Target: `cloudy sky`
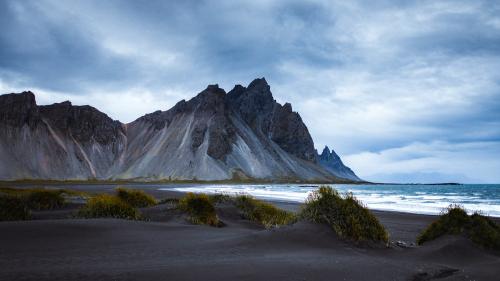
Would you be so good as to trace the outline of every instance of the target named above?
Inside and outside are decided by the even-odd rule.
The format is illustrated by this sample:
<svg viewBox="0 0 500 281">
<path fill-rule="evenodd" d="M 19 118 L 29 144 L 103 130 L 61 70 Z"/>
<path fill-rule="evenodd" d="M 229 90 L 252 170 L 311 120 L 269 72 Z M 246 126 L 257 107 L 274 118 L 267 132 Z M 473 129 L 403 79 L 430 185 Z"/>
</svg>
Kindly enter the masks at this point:
<svg viewBox="0 0 500 281">
<path fill-rule="evenodd" d="M 0 93 L 6 93 L 29 89 L 35 91 L 39 105 L 69 100 L 76 104 L 90 104 L 122 122 L 129 122 L 148 112 L 168 109 L 181 99 L 188 99 L 210 84 L 217 83 L 228 91 L 236 84 L 246 85 L 254 78 L 265 76 L 277 101 L 290 102 L 308 126 L 318 149 L 326 145 L 335 149 L 360 177 L 371 181 L 424 182 L 449 181 L 499 183 L 500 177 L 500 3 L 496 1 L 233 1 L 20 1 L 0 0 Z"/>
</svg>

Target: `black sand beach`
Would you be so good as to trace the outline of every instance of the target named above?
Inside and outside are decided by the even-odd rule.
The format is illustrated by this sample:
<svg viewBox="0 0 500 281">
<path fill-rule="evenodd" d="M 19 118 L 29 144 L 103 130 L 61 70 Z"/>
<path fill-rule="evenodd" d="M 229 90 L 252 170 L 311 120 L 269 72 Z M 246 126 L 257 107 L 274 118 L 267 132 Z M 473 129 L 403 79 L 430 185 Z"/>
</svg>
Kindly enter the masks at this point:
<svg viewBox="0 0 500 281">
<path fill-rule="evenodd" d="M 218 215 L 227 226 L 218 228 L 190 224 L 178 213 L 167 205 L 161 205 L 141 210 L 150 221 L 132 221 L 112 219 L 76 219 L 70 217 L 79 205 L 73 204 L 60 211 L 34 212 L 35 221 L 0 222 L 0 280 L 435 280 L 497 280 L 500 276 L 500 255 L 482 249 L 463 237 L 451 236 L 443 237 L 418 247 L 414 245 L 416 235 L 436 217 L 431 216 L 379 211 L 373 211 L 389 232 L 391 242 L 389 247 L 358 245 L 339 239 L 328 226 L 303 222 L 273 230 L 268 230 L 239 216 L 236 210 L 230 207 L 219 208 Z M 144 188 L 157 198 L 180 197 L 182 193 Z M 88 191 L 111 192 L 115 186 L 107 187 L 78 187 Z M 280 207 L 291 210 L 298 210 L 299 204 L 273 202 Z"/>
</svg>

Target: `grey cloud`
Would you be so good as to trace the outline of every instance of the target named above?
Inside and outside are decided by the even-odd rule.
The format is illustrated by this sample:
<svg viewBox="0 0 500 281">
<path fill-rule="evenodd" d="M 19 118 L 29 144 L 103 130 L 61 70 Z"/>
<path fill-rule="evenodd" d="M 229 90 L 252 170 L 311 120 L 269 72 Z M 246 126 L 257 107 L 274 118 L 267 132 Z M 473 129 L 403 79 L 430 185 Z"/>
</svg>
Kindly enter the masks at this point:
<svg viewBox="0 0 500 281">
<path fill-rule="evenodd" d="M 235 84 L 246 84 L 254 78 L 265 76 L 270 83 L 276 99 L 291 102 L 308 125 L 318 147 L 328 143 L 341 153 L 353 155 L 407 146 L 414 142 L 444 141 L 450 144 L 500 140 L 500 48 L 500 4 L 489 1 L 254 1 L 0 1 L 0 82 L 18 87 L 35 88 L 82 96 L 110 92 L 116 93 L 145 90 L 159 100 L 164 98 L 163 92 L 181 92 L 188 98 L 210 83 L 218 83 L 228 90 Z M 105 110 L 112 105 L 92 104 Z M 419 157 L 410 153 L 407 157 Z"/>
<path fill-rule="evenodd" d="M 15 81 L 22 80 L 24 84 L 53 90 L 79 92 L 86 85 L 112 83 L 116 81 L 124 82 L 138 74 L 128 70 L 133 62 L 106 52 L 92 37 L 92 33 L 73 24 L 70 18 L 59 21 L 53 21 L 45 15 L 43 10 L 35 5 L 25 5 L 29 2 L 3 1 L 0 18 L 2 18 L 0 44 L 0 67 L 2 75 Z"/>
</svg>

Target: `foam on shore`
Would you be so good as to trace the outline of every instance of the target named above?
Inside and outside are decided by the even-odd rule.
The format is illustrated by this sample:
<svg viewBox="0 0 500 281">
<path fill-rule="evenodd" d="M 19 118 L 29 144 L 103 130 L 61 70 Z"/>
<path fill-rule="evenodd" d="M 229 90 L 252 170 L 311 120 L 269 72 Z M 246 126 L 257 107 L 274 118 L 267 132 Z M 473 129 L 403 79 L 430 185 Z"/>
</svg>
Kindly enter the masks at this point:
<svg viewBox="0 0 500 281">
<path fill-rule="evenodd" d="M 422 214 L 438 214 L 451 204 L 460 204 L 470 212 L 478 211 L 485 215 L 500 217 L 500 185 L 339 185 L 333 184 L 332 186 L 341 192 L 351 192 L 368 207 L 376 210 L 395 211 Z M 178 187 L 172 189 L 181 192 L 239 194 L 248 194 L 262 199 L 303 203 L 312 191 L 316 190 L 320 185 L 273 184 L 241 185 L 219 184 L 221 185 L 198 185 Z"/>
</svg>

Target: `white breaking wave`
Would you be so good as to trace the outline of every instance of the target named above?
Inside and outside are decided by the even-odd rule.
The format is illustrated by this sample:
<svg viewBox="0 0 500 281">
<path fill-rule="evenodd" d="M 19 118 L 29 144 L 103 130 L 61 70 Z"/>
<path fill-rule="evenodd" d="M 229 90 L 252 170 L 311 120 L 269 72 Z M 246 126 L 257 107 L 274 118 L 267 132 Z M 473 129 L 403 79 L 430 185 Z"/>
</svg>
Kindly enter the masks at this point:
<svg viewBox="0 0 500 281">
<path fill-rule="evenodd" d="M 436 186 L 414 185 L 409 186 L 397 185 L 330 185 L 340 192 L 350 192 L 371 209 L 377 210 L 394 211 L 423 214 L 439 214 L 447 207 L 452 204 L 458 204 L 462 206 L 470 213 L 477 211 L 489 216 L 500 217 L 500 185 L 482 186 L 478 185 L 452 186 Z M 200 185 L 186 186 L 173 188 L 175 191 L 214 194 L 220 193 L 233 195 L 246 194 L 262 199 L 303 203 L 311 193 L 320 186 L 316 185 L 270 184 L 246 185 L 236 185 L 223 184 L 219 185 Z"/>
</svg>

